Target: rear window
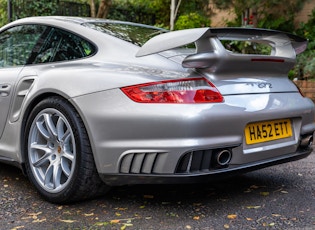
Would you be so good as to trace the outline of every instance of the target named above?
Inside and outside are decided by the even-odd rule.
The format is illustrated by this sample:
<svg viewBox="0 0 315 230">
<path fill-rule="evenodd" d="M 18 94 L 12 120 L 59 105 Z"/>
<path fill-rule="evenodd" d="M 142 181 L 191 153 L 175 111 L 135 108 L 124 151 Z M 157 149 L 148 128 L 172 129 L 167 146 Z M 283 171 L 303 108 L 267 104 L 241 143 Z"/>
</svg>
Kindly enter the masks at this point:
<svg viewBox="0 0 315 230">
<path fill-rule="evenodd" d="M 120 23 L 112 22 L 92 22 L 84 24 L 89 27 L 107 34 L 118 38 L 136 45 L 141 46 L 147 41 L 153 37 L 161 33 L 167 32 L 167 30 L 162 29 L 154 27 L 137 24 Z"/>
<path fill-rule="evenodd" d="M 91 43 L 80 37 L 67 31 L 62 30 L 58 28 L 48 27 L 42 36 L 42 37 L 38 40 L 34 50 L 32 56 L 29 61 L 29 64 L 33 64 L 50 62 L 54 62 L 72 60 L 78 59 L 90 56 L 96 52 L 96 48 Z"/>
</svg>

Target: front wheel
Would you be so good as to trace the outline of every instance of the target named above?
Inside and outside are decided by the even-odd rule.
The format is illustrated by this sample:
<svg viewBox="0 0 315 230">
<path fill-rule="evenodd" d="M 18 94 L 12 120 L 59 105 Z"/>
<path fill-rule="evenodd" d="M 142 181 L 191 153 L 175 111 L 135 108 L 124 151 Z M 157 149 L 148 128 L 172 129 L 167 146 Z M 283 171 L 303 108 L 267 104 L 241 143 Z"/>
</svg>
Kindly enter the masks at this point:
<svg viewBox="0 0 315 230">
<path fill-rule="evenodd" d="M 26 169 L 28 176 L 39 192 L 46 200 L 56 203 L 65 203 L 94 197 L 105 192 L 108 188 L 100 179 L 98 174 L 96 168 L 88 137 L 83 123 L 75 109 L 64 99 L 57 97 L 52 97 L 43 100 L 32 110 L 26 125 L 25 139 Z"/>
</svg>

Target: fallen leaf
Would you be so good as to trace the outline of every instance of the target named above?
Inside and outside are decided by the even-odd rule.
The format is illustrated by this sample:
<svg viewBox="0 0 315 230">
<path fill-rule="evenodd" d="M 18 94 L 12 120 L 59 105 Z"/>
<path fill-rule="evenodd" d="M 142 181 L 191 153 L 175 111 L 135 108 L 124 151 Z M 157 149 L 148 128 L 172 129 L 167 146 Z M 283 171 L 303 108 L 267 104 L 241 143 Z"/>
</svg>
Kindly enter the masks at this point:
<svg viewBox="0 0 315 230">
<path fill-rule="evenodd" d="M 10 230 L 16 230 L 21 229 L 26 227 L 24 226 L 17 226 L 12 229 Z"/>
<path fill-rule="evenodd" d="M 85 212 L 84 216 L 89 217 L 89 216 L 93 216 L 95 214 L 93 213 L 88 213 L 90 214 L 86 213 Z"/>
<path fill-rule="evenodd" d="M 230 214 L 226 217 L 229 219 L 236 219 L 237 217 L 237 215 L 235 214 Z"/>
<path fill-rule="evenodd" d="M 195 220 L 199 220 L 201 218 L 198 216 L 194 216 L 193 219 Z"/>
<path fill-rule="evenodd" d="M 32 216 L 37 216 L 43 213 L 41 212 L 37 212 L 39 213 L 30 213 L 27 215 Z"/>
<path fill-rule="evenodd" d="M 144 198 L 147 199 L 153 199 L 155 197 L 152 195 L 144 195 Z"/>
<path fill-rule="evenodd" d="M 116 224 L 120 222 L 120 220 L 116 220 L 118 219 L 114 220 L 111 220 L 110 223 L 112 224 Z"/>
<path fill-rule="evenodd" d="M 77 221 L 75 220 L 68 220 L 60 219 L 61 222 L 68 223 L 73 223 Z"/>
<path fill-rule="evenodd" d="M 46 218 L 42 219 L 36 219 L 31 222 L 33 223 L 41 223 L 46 221 Z"/>
<path fill-rule="evenodd" d="M 65 211 L 66 212 L 62 212 L 64 213 L 62 214 L 71 215 L 73 214 L 69 211 Z"/>
<path fill-rule="evenodd" d="M 250 209 L 258 209 L 262 207 L 260 206 L 248 206 L 245 208 Z"/>
<path fill-rule="evenodd" d="M 114 214 L 117 216 L 121 216 L 121 214 L 117 212 Z"/>
<path fill-rule="evenodd" d="M 227 229 L 231 228 L 230 227 L 228 224 L 224 224 L 224 228 Z"/>
<path fill-rule="evenodd" d="M 125 230 L 127 226 L 128 227 L 132 227 L 133 225 L 134 224 L 127 223 L 123 224 L 123 226 L 121 228 L 121 230 Z"/>
<path fill-rule="evenodd" d="M 260 192 L 260 195 L 263 196 L 267 196 L 271 193 L 267 192 Z"/>
<path fill-rule="evenodd" d="M 253 220 L 252 218 L 246 218 L 246 220 L 250 221 L 254 221 Z"/>
<path fill-rule="evenodd" d="M 272 216 L 276 217 L 280 217 L 282 215 L 278 214 L 272 214 Z"/>
<path fill-rule="evenodd" d="M 288 194 L 288 192 L 283 190 L 282 189 L 281 193 Z"/>
<path fill-rule="evenodd" d="M 93 225 L 95 226 L 106 226 L 110 224 L 107 222 L 98 222 Z"/>
</svg>

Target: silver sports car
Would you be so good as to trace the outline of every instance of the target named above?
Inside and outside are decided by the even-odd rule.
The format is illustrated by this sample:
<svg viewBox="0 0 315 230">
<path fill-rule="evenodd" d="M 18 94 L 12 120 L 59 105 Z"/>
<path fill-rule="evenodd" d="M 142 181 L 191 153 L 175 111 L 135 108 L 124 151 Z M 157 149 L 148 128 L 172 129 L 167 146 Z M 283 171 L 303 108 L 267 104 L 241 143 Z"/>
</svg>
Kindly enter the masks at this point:
<svg viewBox="0 0 315 230">
<path fill-rule="evenodd" d="M 307 44 L 306 40 L 291 34 L 271 30 L 238 28 L 199 28 L 170 32 L 157 28 L 140 24 L 87 18 L 65 17 L 34 17 L 18 20 L 1 28 L 0 35 L 0 161 L 18 166 L 26 174 L 42 196 L 50 202 L 63 203 L 94 197 L 104 193 L 112 186 L 131 184 L 210 182 L 221 177 L 304 158 L 312 152 L 312 141 L 315 128 L 313 102 L 302 95 L 297 87 L 287 77 L 289 70 L 294 66 L 296 55 L 304 51 Z M 233 40 L 265 44 L 270 47 L 270 54 L 244 54 L 232 52 L 223 46 L 224 40 Z"/>
</svg>

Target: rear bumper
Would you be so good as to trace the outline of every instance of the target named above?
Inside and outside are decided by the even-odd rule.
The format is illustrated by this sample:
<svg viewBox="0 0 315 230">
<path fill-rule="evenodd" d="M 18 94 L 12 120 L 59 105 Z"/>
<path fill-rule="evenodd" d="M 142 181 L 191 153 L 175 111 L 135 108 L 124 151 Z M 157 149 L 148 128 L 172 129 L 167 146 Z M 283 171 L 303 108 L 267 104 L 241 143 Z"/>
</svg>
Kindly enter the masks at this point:
<svg viewBox="0 0 315 230">
<path fill-rule="evenodd" d="M 302 158 L 310 154 L 311 149 L 300 149 L 301 140 L 304 136 L 312 135 L 315 130 L 314 115 L 314 104 L 297 93 L 280 93 L 245 95 L 235 95 L 225 96 L 225 102 L 213 104 L 145 104 L 132 102 L 119 90 L 110 90 L 73 99 L 79 109 L 84 109 L 84 111 L 79 110 L 88 132 L 97 170 L 106 184 L 113 185 L 152 183 L 178 183 L 201 182 L 252 170 Z M 244 131 L 247 124 L 255 122 L 283 119 L 289 119 L 292 123 L 293 136 L 286 138 L 248 145 L 244 137 Z M 221 150 L 227 150 L 231 152 L 231 157 L 226 156 L 228 163 L 222 167 L 213 166 L 212 156 Z M 115 97 L 115 104 L 111 99 Z"/>
<path fill-rule="evenodd" d="M 108 185 L 113 186 L 127 185 L 134 184 L 172 184 L 205 183 L 213 181 L 218 180 L 256 170 L 271 166 L 289 162 L 299 160 L 308 157 L 312 153 L 313 149 L 310 147 L 306 149 L 300 149 L 295 153 L 290 154 L 267 160 L 240 165 L 230 165 L 226 168 L 208 171 L 194 173 L 154 174 L 131 174 L 133 173 L 125 174 L 121 173 L 115 174 L 100 174 L 101 179 Z"/>
</svg>

